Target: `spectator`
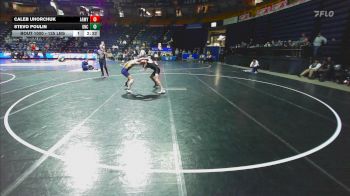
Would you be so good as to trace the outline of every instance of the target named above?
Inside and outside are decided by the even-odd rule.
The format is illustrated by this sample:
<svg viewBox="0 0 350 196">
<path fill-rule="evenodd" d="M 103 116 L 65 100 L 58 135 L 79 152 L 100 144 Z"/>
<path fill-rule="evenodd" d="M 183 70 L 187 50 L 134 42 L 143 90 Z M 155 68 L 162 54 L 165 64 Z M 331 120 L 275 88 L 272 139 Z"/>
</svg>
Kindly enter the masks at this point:
<svg viewBox="0 0 350 196">
<path fill-rule="evenodd" d="M 26 53 L 26 57 L 29 58 L 30 58 L 31 54 L 31 47 L 29 44 L 27 47 Z"/>
<path fill-rule="evenodd" d="M 268 42 L 264 44 L 264 47 L 271 47 L 272 46 L 270 42 Z"/>
<path fill-rule="evenodd" d="M 346 69 L 348 70 L 345 70 L 345 80 L 343 82 L 344 84 L 350 86 L 350 70 Z"/>
<path fill-rule="evenodd" d="M 35 43 L 31 43 L 31 50 L 34 52 L 36 48 Z"/>
<path fill-rule="evenodd" d="M 316 72 L 319 74 L 319 80 L 322 81 L 329 80 L 333 80 L 334 76 L 334 70 L 333 65 L 334 67 L 334 63 L 331 58 L 332 57 L 327 57 L 327 59 L 323 61 L 321 68 Z"/>
<path fill-rule="evenodd" d="M 199 55 L 199 63 L 204 63 L 205 59 L 205 55 L 203 53 Z"/>
<path fill-rule="evenodd" d="M 310 44 L 309 41 L 309 40 L 305 33 L 302 33 L 300 39 L 299 38 L 299 43 L 301 47 L 304 46 L 308 46 Z"/>
<path fill-rule="evenodd" d="M 318 34 L 315 38 L 313 42 L 313 55 L 314 57 L 318 57 L 319 55 L 319 50 L 322 45 L 327 44 L 327 40 L 324 36 L 323 37 L 321 33 L 318 33 Z"/>
<path fill-rule="evenodd" d="M 158 61 L 160 57 L 158 52 L 155 52 L 154 55 L 154 59 Z"/>
<path fill-rule="evenodd" d="M 346 74 L 344 69 L 343 71 L 343 66 L 339 64 L 335 65 L 334 66 L 334 81 L 337 83 L 341 83 L 345 80 Z"/>
<path fill-rule="evenodd" d="M 272 40 L 271 43 L 272 47 L 278 47 L 278 42 L 274 40 Z"/>
<path fill-rule="evenodd" d="M 314 74 L 321 66 L 320 62 L 318 60 L 314 60 L 314 63 L 310 65 L 308 69 L 305 70 L 298 76 L 302 77 L 300 76 L 306 76 L 304 75 L 308 74 L 308 77 L 311 79 L 314 75 Z"/>
<path fill-rule="evenodd" d="M 247 42 L 246 44 L 243 40 L 240 45 L 241 48 L 247 48 L 248 44 L 247 46 Z"/>
<path fill-rule="evenodd" d="M 179 56 L 178 55 L 180 52 L 178 48 L 176 48 L 174 52 L 175 56 Z"/>
<path fill-rule="evenodd" d="M 89 70 L 88 63 L 87 59 L 86 59 L 83 61 L 81 67 L 82 65 L 82 70 L 84 71 L 88 71 Z"/>
<path fill-rule="evenodd" d="M 258 60 L 254 58 L 251 63 L 250 66 L 252 68 L 251 72 L 256 74 L 257 72 L 258 74 L 258 69 L 260 65 L 259 64 Z"/>
<path fill-rule="evenodd" d="M 118 45 L 114 44 L 112 46 L 112 52 L 115 54 L 118 50 L 119 49 Z"/>
<path fill-rule="evenodd" d="M 288 40 L 287 45 L 286 43 L 286 47 L 291 48 L 295 47 L 295 43 L 291 40 Z"/>
<path fill-rule="evenodd" d="M 207 62 L 211 62 L 215 59 L 212 58 L 214 57 L 212 56 L 210 51 L 207 51 L 206 57 L 205 58 Z"/>
<path fill-rule="evenodd" d="M 139 55 L 141 57 L 145 57 L 146 55 L 146 51 L 143 49 L 141 49 Z"/>
<path fill-rule="evenodd" d="M 252 47 L 254 45 L 254 41 L 253 38 L 250 38 L 248 45 L 248 47 Z"/>
</svg>

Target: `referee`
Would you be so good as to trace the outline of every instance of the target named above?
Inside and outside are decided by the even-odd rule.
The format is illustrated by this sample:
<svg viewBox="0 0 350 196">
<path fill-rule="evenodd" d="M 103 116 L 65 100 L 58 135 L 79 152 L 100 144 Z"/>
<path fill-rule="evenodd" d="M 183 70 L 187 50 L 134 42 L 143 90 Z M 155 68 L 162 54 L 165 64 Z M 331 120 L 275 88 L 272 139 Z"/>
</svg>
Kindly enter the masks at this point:
<svg viewBox="0 0 350 196">
<path fill-rule="evenodd" d="M 98 54 L 99 61 L 101 72 L 102 73 L 101 77 L 106 77 L 104 73 L 104 68 L 108 77 L 109 77 L 109 75 L 106 63 L 106 58 L 105 45 L 104 41 L 101 41 L 101 43 L 99 47 Z"/>
</svg>

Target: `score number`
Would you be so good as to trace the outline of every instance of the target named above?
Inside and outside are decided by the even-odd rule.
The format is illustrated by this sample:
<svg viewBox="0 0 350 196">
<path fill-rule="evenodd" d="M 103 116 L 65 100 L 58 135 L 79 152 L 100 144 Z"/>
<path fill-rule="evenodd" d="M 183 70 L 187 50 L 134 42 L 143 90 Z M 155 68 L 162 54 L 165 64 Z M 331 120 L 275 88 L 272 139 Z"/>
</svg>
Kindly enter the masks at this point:
<svg viewBox="0 0 350 196">
<path fill-rule="evenodd" d="M 86 35 L 89 36 L 97 36 L 98 35 L 96 31 L 86 31 Z"/>
<path fill-rule="evenodd" d="M 74 30 L 73 33 L 73 37 L 100 37 L 100 31 L 98 30 Z"/>
<path fill-rule="evenodd" d="M 73 33 L 73 37 L 100 37 L 100 31 L 98 30 L 74 30 Z"/>
<path fill-rule="evenodd" d="M 83 37 L 84 33 L 84 31 L 82 30 L 74 30 L 73 33 L 73 37 Z"/>
<path fill-rule="evenodd" d="M 98 30 L 84 30 L 84 37 L 100 37 L 100 31 Z"/>
</svg>

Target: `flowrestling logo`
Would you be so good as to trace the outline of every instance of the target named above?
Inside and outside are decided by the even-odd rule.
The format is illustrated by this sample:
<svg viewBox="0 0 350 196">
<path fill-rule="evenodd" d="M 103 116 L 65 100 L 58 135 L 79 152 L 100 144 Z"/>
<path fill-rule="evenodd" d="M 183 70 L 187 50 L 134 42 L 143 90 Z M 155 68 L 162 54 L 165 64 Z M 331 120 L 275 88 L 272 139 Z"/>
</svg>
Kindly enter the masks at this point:
<svg viewBox="0 0 350 196">
<path fill-rule="evenodd" d="M 329 18 L 334 17 L 335 13 L 334 11 L 330 10 L 331 11 L 323 10 L 316 10 L 314 11 L 315 17 L 316 18 L 320 18 L 324 17 L 325 18 Z"/>
</svg>

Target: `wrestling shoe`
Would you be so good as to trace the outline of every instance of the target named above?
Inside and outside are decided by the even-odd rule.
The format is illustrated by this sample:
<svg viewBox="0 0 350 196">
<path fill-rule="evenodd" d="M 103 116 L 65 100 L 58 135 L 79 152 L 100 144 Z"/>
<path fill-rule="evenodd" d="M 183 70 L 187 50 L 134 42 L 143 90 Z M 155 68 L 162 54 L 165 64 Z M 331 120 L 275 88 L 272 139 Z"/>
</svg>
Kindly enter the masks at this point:
<svg viewBox="0 0 350 196">
<path fill-rule="evenodd" d="M 165 94 L 167 92 L 163 89 L 162 89 L 157 93 L 160 94 Z"/>
</svg>

